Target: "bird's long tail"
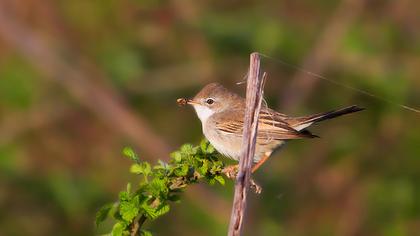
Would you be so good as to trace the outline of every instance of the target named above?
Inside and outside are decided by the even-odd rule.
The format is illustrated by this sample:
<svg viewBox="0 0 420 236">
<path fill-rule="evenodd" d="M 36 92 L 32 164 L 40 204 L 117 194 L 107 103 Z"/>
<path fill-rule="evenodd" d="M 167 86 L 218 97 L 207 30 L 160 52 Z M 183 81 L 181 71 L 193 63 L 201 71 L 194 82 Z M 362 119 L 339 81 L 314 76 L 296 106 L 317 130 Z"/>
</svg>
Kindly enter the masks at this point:
<svg viewBox="0 0 420 236">
<path fill-rule="evenodd" d="M 355 105 L 351 105 L 353 106 L 346 107 L 338 110 L 334 110 L 326 112 L 308 116 L 303 117 L 293 118 L 293 123 L 291 124 L 294 129 L 298 130 L 302 130 L 306 128 L 314 123 L 330 119 L 344 115 L 364 110 L 364 108 L 359 107 Z"/>
</svg>

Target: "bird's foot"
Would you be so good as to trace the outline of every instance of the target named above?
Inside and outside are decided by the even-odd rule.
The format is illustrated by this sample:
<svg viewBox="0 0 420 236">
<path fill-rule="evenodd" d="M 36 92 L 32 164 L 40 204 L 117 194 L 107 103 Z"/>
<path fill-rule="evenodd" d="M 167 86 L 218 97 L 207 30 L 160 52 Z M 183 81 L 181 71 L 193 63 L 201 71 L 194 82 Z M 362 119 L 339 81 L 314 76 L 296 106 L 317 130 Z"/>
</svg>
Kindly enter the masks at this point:
<svg viewBox="0 0 420 236">
<path fill-rule="evenodd" d="M 259 185 L 251 178 L 250 181 L 250 188 L 253 189 L 256 194 L 260 194 L 262 191 L 262 187 Z"/>
<path fill-rule="evenodd" d="M 233 165 L 227 166 L 222 170 L 222 174 L 223 172 L 228 178 L 232 179 L 236 178 L 238 172 L 239 166 L 237 163 L 236 165 Z"/>
<path fill-rule="evenodd" d="M 224 173 L 227 177 L 231 179 L 235 179 L 238 173 L 239 165 L 229 165 L 231 166 L 227 166 L 223 169 L 222 173 Z M 262 189 L 260 185 L 258 185 L 251 177 L 250 182 L 250 188 L 253 189 L 256 194 L 260 194 L 262 191 Z"/>
</svg>

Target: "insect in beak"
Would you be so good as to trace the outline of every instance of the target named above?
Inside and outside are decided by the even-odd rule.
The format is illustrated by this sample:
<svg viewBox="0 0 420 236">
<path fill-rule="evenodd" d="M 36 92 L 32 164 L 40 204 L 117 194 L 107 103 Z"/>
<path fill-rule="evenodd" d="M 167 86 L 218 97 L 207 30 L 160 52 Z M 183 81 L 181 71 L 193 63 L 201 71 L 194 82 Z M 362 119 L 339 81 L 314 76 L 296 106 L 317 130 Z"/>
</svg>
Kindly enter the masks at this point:
<svg viewBox="0 0 420 236">
<path fill-rule="evenodd" d="M 180 99 L 177 99 L 177 103 L 182 106 L 184 106 L 188 104 L 191 105 L 197 105 L 201 104 L 191 99 L 182 98 L 178 98 Z"/>
</svg>

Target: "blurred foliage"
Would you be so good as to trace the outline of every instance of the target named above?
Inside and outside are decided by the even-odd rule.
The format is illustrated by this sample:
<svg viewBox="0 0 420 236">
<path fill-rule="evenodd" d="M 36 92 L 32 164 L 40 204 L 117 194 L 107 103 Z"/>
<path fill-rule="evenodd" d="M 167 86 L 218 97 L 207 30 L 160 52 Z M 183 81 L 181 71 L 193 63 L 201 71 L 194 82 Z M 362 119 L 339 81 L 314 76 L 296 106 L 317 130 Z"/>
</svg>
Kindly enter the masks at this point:
<svg viewBox="0 0 420 236">
<path fill-rule="evenodd" d="M 98 233 L 92 220 L 100 207 L 114 199 L 127 182 L 138 182 L 138 177 L 126 172 L 130 165 L 119 158 L 121 147 L 132 146 L 147 162 L 156 163 L 157 154 L 147 152 L 143 142 L 133 138 L 144 134 L 133 127 L 124 112 L 122 122 L 113 122 L 112 117 L 122 112 L 109 104 L 113 101 L 122 101 L 127 111 L 139 119 L 134 121 L 152 130 L 167 147 L 157 144 L 155 150 L 172 150 L 186 142 L 195 143 L 202 139 L 201 126 L 193 110 L 176 107 L 175 98 L 192 96 L 207 83 L 217 81 L 244 95 L 245 85 L 236 85 L 247 72 L 249 52 L 257 51 L 321 75 L 329 79 L 368 91 L 395 102 L 420 107 L 420 37 L 419 0 L 390 1 L 386 0 L 364 1 L 360 11 L 340 7 L 358 0 L 298 1 L 191 1 L 112 0 L 94 1 L 73 0 L 69 1 L 1 0 L 0 8 L 0 235 L 94 235 L 111 229 L 114 222 L 106 219 Z M 390 104 L 309 76 L 304 81 L 315 81 L 312 90 L 298 106 L 284 107 L 285 98 L 300 71 L 269 58 L 262 58 L 262 68 L 269 73 L 265 93 L 268 104 L 279 111 L 296 116 L 325 111 L 355 103 L 368 109 L 361 113 L 320 124 L 310 130 L 323 138 L 315 140 L 294 141 L 269 160 L 253 177 L 265 190 L 258 196 L 250 195 L 245 235 L 385 235 L 389 236 L 416 235 L 420 230 L 420 134 L 419 115 Z M 182 204 L 171 205 L 171 212 L 146 226 L 157 235 L 225 235 L 230 214 L 232 183 L 227 180 L 226 187 L 198 185 L 187 190 Z M 68 71 L 54 74 L 49 73 L 57 64 L 44 66 L 51 54 L 71 68 L 70 72 L 84 74 L 83 79 L 70 77 Z M 27 51 L 42 41 L 50 51 L 43 54 L 39 50 Z M 325 36 L 326 29 L 338 22 L 339 28 Z M 100 92 L 109 95 L 106 100 L 92 100 Z M 39 40 L 32 42 L 27 32 L 37 35 Z M 303 96 L 304 92 L 299 89 L 291 92 Z M 84 80 L 94 85 L 87 89 Z M 94 106 L 85 106 L 90 101 L 95 101 Z M 165 161 L 166 154 L 158 157 Z M 29 60 L 32 54 L 37 60 Z M 11 40 L 13 34 L 20 36 Z M 320 61 L 325 66 L 319 69 Z M 84 91 L 90 96 L 81 96 Z"/>
</svg>

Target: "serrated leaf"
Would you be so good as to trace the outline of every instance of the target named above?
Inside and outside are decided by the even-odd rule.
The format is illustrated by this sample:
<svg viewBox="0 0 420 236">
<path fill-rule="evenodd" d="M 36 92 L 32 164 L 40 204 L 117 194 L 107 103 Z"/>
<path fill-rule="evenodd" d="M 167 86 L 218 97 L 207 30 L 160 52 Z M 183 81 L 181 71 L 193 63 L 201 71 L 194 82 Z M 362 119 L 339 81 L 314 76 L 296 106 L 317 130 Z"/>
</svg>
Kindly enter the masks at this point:
<svg viewBox="0 0 420 236">
<path fill-rule="evenodd" d="M 102 222 L 108 217 L 109 213 L 113 207 L 114 205 L 114 203 L 110 203 L 101 207 L 96 214 L 96 218 L 95 223 L 97 228 L 101 222 Z"/>
<path fill-rule="evenodd" d="M 199 168 L 199 173 L 203 175 L 205 175 L 206 174 L 208 170 L 209 162 L 208 160 L 204 159 L 202 162 L 202 164 Z"/>
<path fill-rule="evenodd" d="M 186 176 L 188 173 L 189 169 L 188 165 L 185 164 L 175 169 L 174 172 L 176 176 Z"/>
<path fill-rule="evenodd" d="M 154 189 L 156 194 L 162 193 L 164 194 L 168 193 L 168 188 L 167 184 L 168 179 L 167 178 L 161 179 L 156 178 L 154 179 L 155 181 L 150 185 L 152 185 Z"/>
<path fill-rule="evenodd" d="M 214 161 L 212 167 L 211 166 L 210 171 L 212 174 L 216 174 L 216 173 L 221 171 L 224 165 L 221 161 Z"/>
<path fill-rule="evenodd" d="M 140 204 L 139 200 L 139 196 L 135 196 L 135 197 L 130 200 L 132 201 L 125 201 L 120 203 L 120 213 L 123 219 L 126 221 L 131 223 L 132 220 L 138 215 Z"/>
<path fill-rule="evenodd" d="M 147 218 L 151 219 L 155 219 L 157 216 L 157 214 L 155 212 L 155 208 L 151 207 L 150 205 L 145 202 L 141 205 L 141 208 L 144 212 Z"/>
<path fill-rule="evenodd" d="M 122 201 L 129 201 L 131 198 L 130 194 L 128 193 L 130 192 L 125 191 L 121 191 L 119 194 L 119 200 Z"/>
<path fill-rule="evenodd" d="M 225 178 L 224 180 L 223 176 L 219 175 L 218 175 L 213 178 L 221 184 L 221 185 L 225 185 Z"/>
<path fill-rule="evenodd" d="M 181 146 L 181 153 L 183 153 L 189 155 L 193 154 L 194 153 L 193 146 L 190 144 L 185 144 Z"/>
<path fill-rule="evenodd" d="M 132 148 L 128 147 L 124 147 L 122 152 L 125 157 L 127 157 L 132 160 L 138 162 L 140 161 L 139 158 Z"/>
<path fill-rule="evenodd" d="M 156 208 L 155 212 L 157 216 L 158 217 L 163 215 L 167 213 L 167 211 L 168 213 L 170 209 L 170 205 L 166 203 L 167 204 L 162 204 L 158 207 Z"/>
<path fill-rule="evenodd" d="M 207 153 L 207 154 L 211 154 L 215 152 L 215 148 L 209 143 L 208 147 L 207 145 L 207 151 L 206 149 Z"/>
<path fill-rule="evenodd" d="M 208 141 L 205 139 L 204 139 L 200 142 L 200 146 L 201 150 L 203 153 L 207 153 Z"/>
<path fill-rule="evenodd" d="M 121 222 L 117 222 L 113 227 L 112 232 L 111 231 L 112 236 L 123 236 L 125 235 L 124 232 L 126 228 L 126 225 Z"/>
<path fill-rule="evenodd" d="M 178 163 L 182 161 L 182 156 L 181 152 L 177 151 L 173 152 L 170 154 L 170 156 L 176 164 L 177 163 Z"/>
</svg>

